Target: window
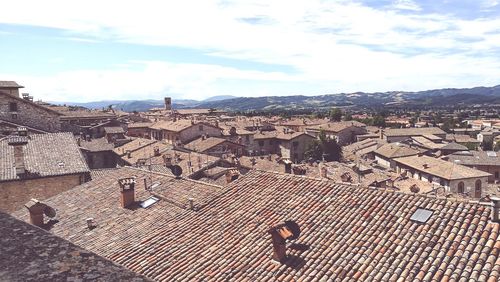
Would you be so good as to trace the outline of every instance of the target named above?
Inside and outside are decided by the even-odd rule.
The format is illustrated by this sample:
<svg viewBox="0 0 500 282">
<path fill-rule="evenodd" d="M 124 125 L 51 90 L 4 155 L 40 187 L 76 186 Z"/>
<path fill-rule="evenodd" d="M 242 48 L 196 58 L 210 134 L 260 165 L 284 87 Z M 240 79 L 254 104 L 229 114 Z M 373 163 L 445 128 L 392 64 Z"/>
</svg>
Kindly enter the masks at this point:
<svg viewBox="0 0 500 282">
<path fill-rule="evenodd" d="M 432 216 L 433 212 L 434 211 L 426 209 L 420 208 L 418 208 L 413 214 L 410 219 L 411 220 L 420 223 L 426 223 L 431 216 Z"/>
<path fill-rule="evenodd" d="M 464 183 L 464 181 L 463 183 L 462 181 L 458 183 L 458 187 L 457 192 L 461 194 L 463 194 L 465 192 Z"/>
<path fill-rule="evenodd" d="M 203 131 L 203 125 L 199 125 L 199 131 Z"/>
<path fill-rule="evenodd" d="M 17 112 L 18 110 L 18 106 L 16 102 L 9 102 L 9 111 L 12 112 Z"/>
<path fill-rule="evenodd" d="M 247 142 L 250 140 L 249 135 L 246 135 L 245 138 Z"/>
<path fill-rule="evenodd" d="M 18 117 L 18 115 L 16 114 L 12 114 L 11 117 L 13 119 L 17 119 Z"/>
<path fill-rule="evenodd" d="M 499 177 L 499 173 L 497 170 L 494 175 L 496 176 L 494 177 L 498 179 Z"/>
<path fill-rule="evenodd" d="M 272 139 L 270 139 L 269 142 L 270 145 L 273 145 L 274 144 L 274 140 Z"/>
<path fill-rule="evenodd" d="M 298 141 L 295 141 L 291 144 L 293 144 L 293 147 L 298 147 L 299 143 Z"/>
<path fill-rule="evenodd" d="M 159 201 L 159 198 L 157 198 L 153 196 L 150 197 L 141 203 L 140 206 L 143 208 L 147 208 Z"/>
<path fill-rule="evenodd" d="M 260 147 L 264 146 L 264 141 L 263 140 L 259 140 L 258 142 L 259 146 L 262 146 Z"/>
</svg>

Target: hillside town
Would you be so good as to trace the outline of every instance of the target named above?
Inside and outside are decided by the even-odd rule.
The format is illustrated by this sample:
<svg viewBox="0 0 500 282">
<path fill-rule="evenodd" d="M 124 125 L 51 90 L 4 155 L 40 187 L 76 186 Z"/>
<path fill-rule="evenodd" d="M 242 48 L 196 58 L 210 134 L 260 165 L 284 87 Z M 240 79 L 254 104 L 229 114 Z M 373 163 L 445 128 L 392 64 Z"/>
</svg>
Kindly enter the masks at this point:
<svg viewBox="0 0 500 282">
<path fill-rule="evenodd" d="M 0 81 L 0 280 L 7 281 L 275 281 L 499 281 L 500 276 L 500 118 L 496 108 L 466 112 L 462 109 L 437 111 L 409 109 L 381 113 L 349 108 L 336 107 L 327 112 L 300 115 L 256 114 L 248 115 L 215 108 L 175 108 L 172 97 L 164 97 L 164 107 L 143 111 L 127 112 L 117 108 L 90 109 L 44 102 L 23 91 L 23 86 L 14 81 Z"/>
</svg>

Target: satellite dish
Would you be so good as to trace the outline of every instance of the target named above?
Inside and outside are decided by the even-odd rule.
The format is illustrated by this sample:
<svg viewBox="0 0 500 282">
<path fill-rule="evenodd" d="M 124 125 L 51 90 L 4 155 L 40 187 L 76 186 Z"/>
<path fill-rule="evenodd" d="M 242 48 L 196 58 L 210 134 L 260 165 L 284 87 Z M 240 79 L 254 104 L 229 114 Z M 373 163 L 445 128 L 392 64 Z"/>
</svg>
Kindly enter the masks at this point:
<svg viewBox="0 0 500 282">
<path fill-rule="evenodd" d="M 181 176 L 183 171 L 182 172 L 182 168 L 178 165 L 173 165 L 175 166 L 170 167 L 172 174 L 173 174 L 177 177 L 180 177 Z"/>
<path fill-rule="evenodd" d="M 47 205 L 46 204 L 43 211 L 45 215 L 51 218 L 54 218 L 56 216 L 56 212 L 55 209 Z"/>
</svg>

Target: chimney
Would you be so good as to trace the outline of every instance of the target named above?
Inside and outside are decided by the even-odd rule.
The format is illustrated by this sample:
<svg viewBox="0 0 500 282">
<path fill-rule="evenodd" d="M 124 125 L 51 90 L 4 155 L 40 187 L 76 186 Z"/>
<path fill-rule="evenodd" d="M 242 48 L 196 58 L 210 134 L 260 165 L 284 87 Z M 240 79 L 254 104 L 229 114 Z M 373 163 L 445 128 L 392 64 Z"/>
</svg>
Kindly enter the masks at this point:
<svg viewBox="0 0 500 282">
<path fill-rule="evenodd" d="M 26 127 L 22 126 L 20 127 L 18 127 L 17 130 L 18 136 L 22 136 L 27 137 L 28 135 L 28 131 Z"/>
<path fill-rule="evenodd" d="M 239 175 L 239 172 L 236 170 L 228 170 L 230 171 L 226 172 L 225 177 L 226 175 L 226 183 L 230 183 L 235 180 L 238 179 Z"/>
<path fill-rule="evenodd" d="M 491 221 L 496 223 L 500 223 L 500 218 L 499 214 L 500 210 L 500 197 L 497 197 L 493 196 L 489 198 L 492 200 L 493 204 L 491 219 Z"/>
<path fill-rule="evenodd" d="M 291 174 L 292 172 L 292 162 L 287 160 L 285 160 L 284 163 L 285 169 L 285 173 Z"/>
<path fill-rule="evenodd" d="M 171 166 L 172 166 L 172 157 L 169 155 L 163 155 L 163 157 L 164 165 L 168 167 Z"/>
<path fill-rule="evenodd" d="M 126 150 L 126 152 L 127 158 L 131 158 L 131 151 L 130 150 Z"/>
<path fill-rule="evenodd" d="M 292 221 L 285 221 L 285 223 L 274 226 L 269 229 L 268 232 L 271 235 L 273 247 L 273 251 L 272 260 L 282 263 L 287 259 L 286 250 L 286 240 L 292 240 L 297 239 L 300 235 L 300 228 L 296 222 Z"/>
<path fill-rule="evenodd" d="M 41 227 L 44 225 L 44 211 L 46 207 L 46 205 L 40 202 L 36 199 L 31 199 L 30 201 L 25 204 L 25 206 L 28 210 L 30 215 L 30 223 L 36 226 Z"/>
<path fill-rule="evenodd" d="M 77 144 L 80 148 L 81 144 L 81 139 L 79 136 L 77 139 Z"/>
<path fill-rule="evenodd" d="M 8 142 L 8 145 L 13 146 L 14 150 L 14 154 L 15 164 L 16 175 L 20 176 L 24 174 L 25 174 L 26 170 L 25 168 L 24 155 L 23 146 L 27 144 L 29 139 L 25 136 L 14 136 L 16 137 L 11 137 Z"/>
<path fill-rule="evenodd" d="M 320 169 L 320 177 L 323 178 L 327 178 L 327 168 L 323 166 L 321 166 Z"/>
<path fill-rule="evenodd" d="M 129 177 L 127 178 L 122 178 L 118 180 L 119 186 L 120 186 L 121 198 L 121 204 L 123 208 L 129 207 L 131 205 L 135 202 L 135 195 L 134 191 L 136 180 L 135 182 L 135 178 Z"/>
<path fill-rule="evenodd" d="M 160 156 L 160 151 L 159 147 L 154 147 L 154 156 Z"/>
<path fill-rule="evenodd" d="M 381 127 L 379 130 L 379 135 L 380 139 L 383 139 L 383 131 Z"/>
<path fill-rule="evenodd" d="M 192 211 L 193 209 L 194 211 L 194 199 L 190 197 L 189 199 L 188 197 L 189 207 Z"/>
</svg>

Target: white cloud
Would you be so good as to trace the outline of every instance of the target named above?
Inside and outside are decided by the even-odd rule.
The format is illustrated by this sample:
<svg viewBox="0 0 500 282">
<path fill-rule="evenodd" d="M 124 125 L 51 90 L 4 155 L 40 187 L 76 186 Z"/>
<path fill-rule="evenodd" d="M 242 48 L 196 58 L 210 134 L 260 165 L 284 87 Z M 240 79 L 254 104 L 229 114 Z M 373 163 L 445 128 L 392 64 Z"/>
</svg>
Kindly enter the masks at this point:
<svg viewBox="0 0 500 282">
<path fill-rule="evenodd" d="M 396 0 L 393 5 L 394 8 L 404 10 L 419 11 L 421 10 L 420 6 L 413 1 L 411 0 Z"/>
<path fill-rule="evenodd" d="M 64 95 L 90 95 L 98 90 L 110 97 L 151 97 L 167 91 L 193 98 L 216 94 L 225 80 L 241 80 L 285 83 L 290 82 L 301 82 L 318 85 L 316 91 L 377 91 L 397 89 L 412 90 L 431 88 L 473 86 L 481 84 L 494 84 L 500 70 L 499 60 L 485 52 L 500 47 L 499 19 L 461 20 L 446 14 L 400 14 L 398 9 L 419 11 L 420 7 L 414 1 L 406 0 L 395 1 L 393 6 L 396 10 L 378 10 L 350 1 L 325 1 L 315 0 L 293 1 L 199 1 L 189 0 L 172 2 L 166 1 L 103 1 L 91 0 L 80 2 L 55 0 L 40 1 L 18 0 L 4 3 L 4 9 L 24 12 L 2 14 L 0 22 L 52 27 L 67 30 L 72 40 L 110 40 L 140 44 L 194 48 L 217 56 L 290 66 L 297 70 L 297 75 L 242 70 L 214 65 L 188 64 L 165 62 L 144 62 L 140 71 L 119 67 L 109 71 L 85 70 L 61 73 L 52 77 L 27 78 L 30 88 L 64 100 Z M 263 23 L 253 24 L 240 20 L 259 17 L 267 20 Z M 264 85 L 257 93 L 274 93 Z M 473 37 L 483 41 L 468 42 L 461 39 Z M 242 95 L 253 95 L 241 88 Z M 485 54 L 480 58 L 469 54 Z M 310 94 L 308 87 L 303 94 Z"/>
</svg>

